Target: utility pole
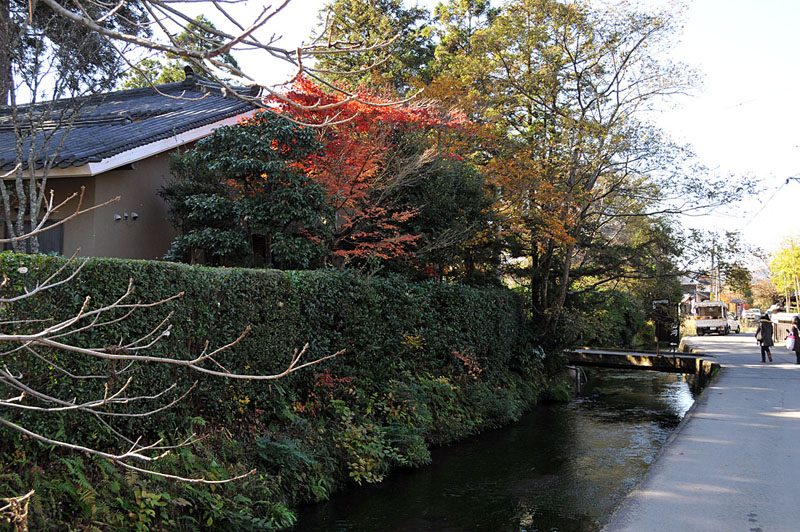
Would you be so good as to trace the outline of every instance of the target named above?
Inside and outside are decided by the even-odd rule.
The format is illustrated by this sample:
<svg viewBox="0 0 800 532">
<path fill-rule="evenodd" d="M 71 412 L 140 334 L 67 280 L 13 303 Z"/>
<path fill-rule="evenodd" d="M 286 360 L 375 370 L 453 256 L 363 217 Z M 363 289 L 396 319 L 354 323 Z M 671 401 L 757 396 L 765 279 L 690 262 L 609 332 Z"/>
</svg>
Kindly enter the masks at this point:
<svg viewBox="0 0 800 532">
<path fill-rule="evenodd" d="M 711 272 L 710 270 L 711 278 L 711 289 L 710 300 L 713 301 L 717 300 L 716 280 L 715 257 L 716 253 L 715 242 L 715 235 L 713 235 L 712 238 L 711 263 Z"/>
</svg>

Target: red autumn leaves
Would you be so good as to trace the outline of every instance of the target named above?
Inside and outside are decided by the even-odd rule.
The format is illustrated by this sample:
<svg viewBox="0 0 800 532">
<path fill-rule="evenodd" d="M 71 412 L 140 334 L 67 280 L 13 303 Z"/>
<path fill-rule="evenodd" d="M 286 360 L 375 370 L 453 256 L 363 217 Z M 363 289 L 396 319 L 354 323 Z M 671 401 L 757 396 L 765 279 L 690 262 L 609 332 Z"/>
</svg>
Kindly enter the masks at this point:
<svg viewBox="0 0 800 532">
<path fill-rule="evenodd" d="M 319 139 L 323 146 L 323 150 L 306 162 L 305 171 L 326 188 L 335 216 L 329 247 L 334 260 L 339 263 L 372 257 L 380 259 L 411 259 L 420 235 L 410 234 L 403 228 L 405 223 L 417 214 L 417 209 L 403 201 L 399 193 L 405 181 L 414 178 L 414 172 L 403 158 L 401 145 L 404 135 L 446 128 L 458 128 L 464 124 L 463 117 L 451 114 L 443 116 L 433 107 L 425 105 L 394 105 L 374 95 L 362 93 L 353 98 L 340 94 L 326 92 L 308 79 L 299 78 L 285 94 L 286 101 L 276 98 L 268 99 L 267 104 L 303 123 L 319 125 Z"/>
</svg>

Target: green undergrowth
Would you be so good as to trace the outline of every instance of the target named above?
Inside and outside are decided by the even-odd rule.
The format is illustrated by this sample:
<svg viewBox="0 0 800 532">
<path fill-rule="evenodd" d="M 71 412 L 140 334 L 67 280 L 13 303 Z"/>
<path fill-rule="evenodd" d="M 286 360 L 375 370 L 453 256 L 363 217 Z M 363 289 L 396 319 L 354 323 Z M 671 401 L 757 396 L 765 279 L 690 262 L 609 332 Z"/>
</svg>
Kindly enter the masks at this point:
<svg viewBox="0 0 800 532">
<path fill-rule="evenodd" d="M 395 468 L 418 466 L 430 462 L 430 446 L 451 442 L 515 420 L 542 397 L 562 396 L 550 383 L 560 368 L 559 360 L 534 347 L 521 298 L 507 290 L 440 283 L 412 283 L 402 278 L 365 278 L 340 270 L 300 272 L 206 268 L 158 262 L 90 259 L 74 281 L 2 309 L 3 320 L 64 318 L 77 312 L 90 294 L 89 310 L 117 300 L 134 278 L 134 301 L 153 302 L 184 292 L 178 299 L 63 339 L 83 346 L 112 347 L 150 332 L 172 311 L 171 332 L 148 350 L 149 355 L 186 359 L 232 342 L 249 326 L 252 330 L 232 348 L 217 354 L 206 367 L 256 375 L 276 374 L 285 368 L 293 351 L 308 343 L 305 362 L 343 350 L 339 356 L 275 381 L 241 380 L 205 375 L 179 366 L 101 361 L 72 353 L 40 351 L 48 363 L 24 351 L 4 355 L 3 362 L 35 388 L 68 401 L 102 397 L 107 382 L 112 390 L 132 376 L 128 396 L 152 396 L 175 384 L 175 388 L 156 400 L 135 402 L 116 411 L 143 412 L 171 402 L 197 382 L 197 386 L 175 406 L 144 417 L 110 419 L 113 429 L 131 439 L 176 446 L 194 433 L 197 443 L 176 449 L 155 464 L 134 464 L 180 477 L 219 479 L 256 472 L 230 484 L 209 485 L 178 482 L 124 469 L 106 460 L 43 445 L 8 429 L 0 429 L 0 497 L 35 491 L 28 518 L 31 530 L 272 530 L 292 526 L 298 503 L 322 500 L 349 483 L 375 483 Z M 2 416 L 52 438 L 114 453 L 130 447 L 93 416 L 75 413 L 2 412 Z M 0 267 L 7 277 L 3 298 L 35 286 L 64 262 L 61 258 L 2 253 Z M 55 364 L 75 374 L 104 375 L 106 379 L 70 379 Z"/>
</svg>

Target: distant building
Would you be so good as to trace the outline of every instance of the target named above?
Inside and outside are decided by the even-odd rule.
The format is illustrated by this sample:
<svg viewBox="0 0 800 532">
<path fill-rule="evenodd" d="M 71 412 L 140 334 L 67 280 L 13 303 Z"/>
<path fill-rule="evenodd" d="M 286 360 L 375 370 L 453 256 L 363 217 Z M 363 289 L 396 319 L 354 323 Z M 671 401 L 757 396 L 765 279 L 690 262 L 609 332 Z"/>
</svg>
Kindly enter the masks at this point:
<svg viewBox="0 0 800 532">
<path fill-rule="evenodd" d="M 683 295 L 681 302 L 681 307 L 680 311 L 682 315 L 691 315 L 696 314 L 695 309 L 696 304 L 710 299 L 710 283 L 700 278 L 684 277 L 680 277 L 680 281 Z"/>
</svg>

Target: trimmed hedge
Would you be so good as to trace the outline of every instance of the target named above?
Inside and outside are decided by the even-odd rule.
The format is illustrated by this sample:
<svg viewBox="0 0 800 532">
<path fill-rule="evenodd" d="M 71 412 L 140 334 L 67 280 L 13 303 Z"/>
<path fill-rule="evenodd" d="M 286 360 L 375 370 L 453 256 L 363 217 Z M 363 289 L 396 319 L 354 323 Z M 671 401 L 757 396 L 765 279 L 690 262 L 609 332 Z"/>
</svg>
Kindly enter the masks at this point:
<svg viewBox="0 0 800 532">
<path fill-rule="evenodd" d="M 349 478 L 358 482 L 378 482 L 392 466 L 421 464 L 429 460 L 428 444 L 451 441 L 514 420 L 544 392 L 548 376 L 546 355 L 532 345 L 522 299 L 506 289 L 469 287 L 435 282 L 413 283 L 401 278 L 367 278 L 342 270 L 290 272 L 242 269 L 219 269 L 158 262 L 89 258 L 76 281 L 3 309 L 3 322 L 24 318 L 63 318 L 77 312 L 87 295 L 91 295 L 90 309 L 115 301 L 135 279 L 134 300 L 152 303 L 184 291 L 184 297 L 108 325 L 73 335 L 68 340 L 89 346 L 113 346 L 151 331 L 170 312 L 174 312 L 170 334 L 147 353 L 183 359 L 201 353 L 207 341 L 212 349 L 229 343 L 249 326 L 253 329 L 238 345 L 214 357 L 220 365 L 236 373 L 271 374 L 284 370 L 293 351 L 309 343 L 306 361 L 344 349 L 340 356 L 277 381 L 245 381 L 209 376 L 176 366 L 138 363 L 128 374 L 136 379 L 128 395 L 152 394 L 177 383 L 176 395 L 198 380 L 198 387 L 182 402 L 155 416 L 127 419 L 114 424 L 126 434 L 176 443 L 193 430 L 209 438 L 160 462 L 161 469 L 182 475 L 227 476 L 256 466 L 260 474 L 234 485 L 212 488 L 176 484 L 138 475 L 125 475 L 104 463 L 41 446 L 0 428 L 0 491 L 9 492 L 38 489 L 32 515 L 38 529 L 59 528 L 91 518 L 108 525 L 146 530 L 217 528 L 226 524 L 241 529 L 273 529 L 291 524 L 294 515 L 286 508 L 304 500 L 322 499 Z M 25 374 L 33 386 L 64 399 L 92 397 L 102 393 L 104 380 L 68 380 L 58 370 L 22 351 L 7 358 L 8 366 Z M 14 414 L 30 428 L 73 441 L 119 451 L 119 443 L 92 416 Z M 1 253 L 0 267 L 9 278 L 3 296 L 31 287 L 65 262 L 62 258 Z M 73 354 L 49 353 L 55 362 L 75 373 L 108 374 L 121 366 Z M 93 482 L 110 483 L 111 490 L 98 490 Z M 130 412 L 150 408 L 132 404 Z M 47 461 L 51 471 L 37 471 Z"/>
</svg>

